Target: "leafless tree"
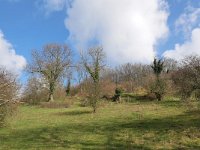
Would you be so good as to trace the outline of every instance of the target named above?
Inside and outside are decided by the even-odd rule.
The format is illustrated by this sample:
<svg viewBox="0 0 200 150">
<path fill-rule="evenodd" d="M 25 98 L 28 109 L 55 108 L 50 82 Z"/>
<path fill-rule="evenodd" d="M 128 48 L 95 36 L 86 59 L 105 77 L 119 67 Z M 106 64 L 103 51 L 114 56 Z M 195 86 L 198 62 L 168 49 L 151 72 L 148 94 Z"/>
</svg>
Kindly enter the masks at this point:
<svg viewBox="0 0 200 150">
<path fill-rule="evenodd" d="M 76 67 L 77 77 L 76 75 L 76 80 L 80 89 L 80 91 L 81 95 L 84 89 L 84 86 L 85 82 L 83 81 L 87 81 L 88 77 L 88 74 L 85 68 L 86 67 L 83 67 L 81 62 L 79 62 Z"/>
<path fill-rule="evenodd" d="M 191 95 L 193 92 L 198 93 L 199 93 L 200 89 L 200 56 L 187 56 L 182 60 L 180 65 L 178 69 L 178 70 L 173 73 L 172 78 L 181 95 L 183 99 L 188 99 Z M 199 97 L 200 99 L 200 96 Z"/>
<path fill-rule="evenodd" d="M 3 122 L 4 123 L 5 118 L 9 113 L 13 112 L 13 107 L 12 107 L 14 103 L 15 103 L 18 98 L 19 85 L 17 81 L 17 77 L 13 74 L 5 69 L 1 67 L 0 70 L 0 126 Z"/>
<path fill-rule="evenodd" d="M 32 62 L 29 63 L 27 67 L 27 71 L 33 73 L 37 73 L 41 75 L 48 83 L 49 89 L 49 96 L 48 101 L 54 101 L 53 95 L 54 93 L 56 84 L 60 79 L 65 74 L 67 69 L 70 67 L 71 61 L 71 51 L 67 45 L 55 44 L 46 44 L 41 51 L 34 50 L 32 53 Z"/>
<path fill-rule="evenodd" d="M 93 108 L 93 112 L 95 113 L 96 112 L 97 104 L 98 98 L 99 100 L 100 87 L 99 82 L 100 84 L 100 72 L 103 68 L 105 65 L 105 54 L 102 47 L 96 47 L 88 49 L 88 50 L 85 54 L 81 53 L 81 57 L 82 63 L 84 67 L 89 74 L 92 80 L 93 86 L 91 89 L 92 93 L 90 96 L 91 98 L 91 104 Z"/>
<path fill-rule="evenodd" d="M 28 81 L 24 89 L 23 94 L 22 100 L 25 102 L 30 103 L 28 104 L 35 105 L 39 103 L 39 102 L 46 101 L 46 100 L 48 96 L 48 88 L 46 86 L 46 81 L 41 78 L 35 77 L 36 76 L 31 76 L 28 80 Z"/>
<path fill-rule="evenodd" d="M 164 68 L 166 73 L 169 73 L 174 71 L 178 69 L 178 62 L 176 60 L 169 58 L 164 58 Z"/>
<path fill-rule="evenodd" d="M 117 75 L 115 76 L 118 78 L 118 82 L 125 83 L 126 83 L 126 90 L 130 92 L 134 92 L 134 89 L 138 87 L 144 87 L 145 85 L 145 78 L 151 74 L 152 74 L 152 70 L 151 70 L 150 66 L 142 64 L 134 64 L 129 63 L 121 65 L 114 70 L 115 71 Z"/>
<path fill-rule="evenodd" d="M 17 83 L 17 77 L 15 75 L 3 68 L 0 68 L 0 100 L 4 101 L 4 102 L 6 101 L 15 100 L 18 98 L 16 97 L 19 87 L 19 85 Z"/>
</svg>

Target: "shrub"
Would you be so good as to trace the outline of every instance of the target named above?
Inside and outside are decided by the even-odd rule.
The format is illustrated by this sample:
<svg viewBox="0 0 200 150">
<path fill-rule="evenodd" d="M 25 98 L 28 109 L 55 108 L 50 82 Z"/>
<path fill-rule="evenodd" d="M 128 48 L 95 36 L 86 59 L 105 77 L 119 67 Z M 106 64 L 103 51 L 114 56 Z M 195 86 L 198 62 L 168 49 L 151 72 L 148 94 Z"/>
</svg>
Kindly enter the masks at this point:
<svg viewBox="0 0 200 150">
<path fill-rule="evenodd" d="M 19 89 L 19 86 L 17 82 L 16 76 L 14 75 L 10 72 L 2 68 L 0 68 L 0 124 L 1 126 L 5 124 L 6 118 L 13 114 L 13 112 L 17 109 L 15 109 L 17 105 L 16 106 L 17 93 Z"/>
<path fill-rule="evenodd" d="M 200 97 L 198 95 L 200 87 L 200 56 L 188 56 L 182 60 L 180 65 L 177 71 L 174 72 L 172 76 L 172 79 L 178 90 L 178 93 L 181 95 L 182 99 L 190 99 L 194 92 L 196 96 L 196 97 Z"/>
<path fill-rule="evenodd" d="M 156 80 L 152 83 L 150 87 L 151 93 L 154 93 L 158 101 L 161 101 L 163 97 L 166 92 L 166 84 L 164 80 L 162 79 L 158 79 Z"/>
<path fill-rule="evenodd" d="M 16 114 L 18 104 L 17 106 L 17 103 L 12 102 L 8 102 L 0 106 L 0 127 L 5 126 L 7 122 L 6 123 L 7 118 L 8 118 L 14 115 L 15 114 Z M 0 103 L 2 104 L 1 100 Z"/>
<path fill-rule="evenodd" d="M 45 86 L 45 84 L 44 80 L 43 80 L 39 78 L 34 77 L 30 77 L 28 80 L 27 84 L 23 93 L 23 97 L 22 100 L 27 103 L 31 105 L 36 105 L 47 100 L 48 96 L 48 90 Z"/>
<path fill-rule="evenodd" d="M 116 88 L 115 90 L 115 94 L 113 98 L 113 101 L 117 101 L 120 102 L 121 101 L 121 97 L 123 92 L 123 89 L 121 88 Z"/>
<path fill-rule="evenodd" d="M 90 105 L 89 102 L 90 101 L 86 98 L 83 98 L 85 99 L 80 100 L 80 106 L 82 107 L 86 107 Z"/>
</svg>

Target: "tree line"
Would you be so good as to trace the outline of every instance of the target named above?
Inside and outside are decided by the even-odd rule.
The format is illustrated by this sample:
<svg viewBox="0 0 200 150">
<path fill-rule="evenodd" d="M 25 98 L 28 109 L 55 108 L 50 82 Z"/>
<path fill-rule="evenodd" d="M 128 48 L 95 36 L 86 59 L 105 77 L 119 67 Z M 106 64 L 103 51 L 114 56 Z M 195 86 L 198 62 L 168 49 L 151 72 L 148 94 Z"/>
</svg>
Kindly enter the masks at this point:
<svg viewBox="0 0 200 150">
<path fill-rule="evenodd" d="M 160 101 L 167 95 L 178 97 L 185 100 L 193 98 L 198 99 L 200 98 L 200 56 L 194 55 L 185 57 L 184 59 L 178 61 L 166 58 L 161 59 L 155 58 L 151 64 L 128 63 L 117 66 L 113 68 L 106 66 L 106 56 L 103 47 L 99 46 L 90 48 L 86 51 L 80 52 L 80 60 L 75 63 L 73 62 L 71 49 L 65 44 L 59 44 L 51 43 L 46 45 L 40 50 L 32 50 L 32 57 L 25 69 L 30 75 L 22 93 L 18 96 L 20 84 L 19 83 L 16 76 L 1 67 L 0 72 L 0 103 L 1 113 L 0 116 L 6 116 L 1 112 L 6 112 L 2 108 L 11 102 L 19 98 L 23 101 L 32 104 L 37 104 L 44 101 L 51 102 L 58 99 L 76 95 L 84 98 L 84 102 L 91 106 L 96 113 L 97 104 L 100 99 L 104 99 L 121 102 L 121 96 L 130 93 L 137 95 L 144 95 L 150 99 L 156 99 Z"/>
</svg>

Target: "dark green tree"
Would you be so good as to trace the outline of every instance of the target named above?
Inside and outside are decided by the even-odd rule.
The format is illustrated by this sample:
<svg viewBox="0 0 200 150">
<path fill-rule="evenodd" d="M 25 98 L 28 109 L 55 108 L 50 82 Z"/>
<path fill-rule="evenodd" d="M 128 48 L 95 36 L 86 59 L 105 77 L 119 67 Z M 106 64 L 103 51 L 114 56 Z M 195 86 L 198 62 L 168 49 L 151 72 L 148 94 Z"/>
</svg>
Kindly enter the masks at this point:
<svg viewBox="0 0 200 150">
<path fill-rule="evenodd" d="M 159 78 L 161 73 L 162 73 L 162 72 L 164 68 L 164 61 L 160 60 L 162 59 L 156 60 L 158 59 L 154 58 L 153 65 L 151 65 L 151 67 L 153 70 L 153 71 L 157 78 Z"/>
<path fill-rule="evenodd" d="M 158 59 L 154 58 L 153 65 L 151 65 L 152 70 L 153 68 L 153 73 L 155 74 L 156 78 L 154 82 L 151 86 L 151 93 L 152 91 L 155 95 L 158 101 L 161 101 L 165 93 L 166 85 L 164 80 L 163 79 L 162 80 L 160 76 L 162 72 L 164 69 L 164 61 L 160 60 L 162 59 L 156 60 Z"/>
</svg>

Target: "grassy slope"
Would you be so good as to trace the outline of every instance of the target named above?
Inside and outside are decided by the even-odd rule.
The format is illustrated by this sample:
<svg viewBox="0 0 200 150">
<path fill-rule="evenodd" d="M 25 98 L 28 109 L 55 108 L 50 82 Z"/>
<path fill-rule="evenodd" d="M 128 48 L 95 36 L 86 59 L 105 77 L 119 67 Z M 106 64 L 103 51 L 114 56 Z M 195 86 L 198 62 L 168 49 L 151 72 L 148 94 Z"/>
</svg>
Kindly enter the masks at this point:
<svg viewBox="0 0 200 150">
<path fill-rule="evenodd" d="M 92 114 L 90 108 L 74 106 L 66 109 L 51 109 L 25 106 L 21 106 L 16 117 L 12 119 L 10 125 L 6 128 L 0 130 L 0 149 L 70 149 L 148 149 L 200 149 L 200 111 L 195 111 L 187 112 L 186 107 L 177 101 L 165 101 L 163 102 L 138 102 L 118 104 L 113 103 L 109 103 L 99 108 L 96 114 Z"/>
</svg>

